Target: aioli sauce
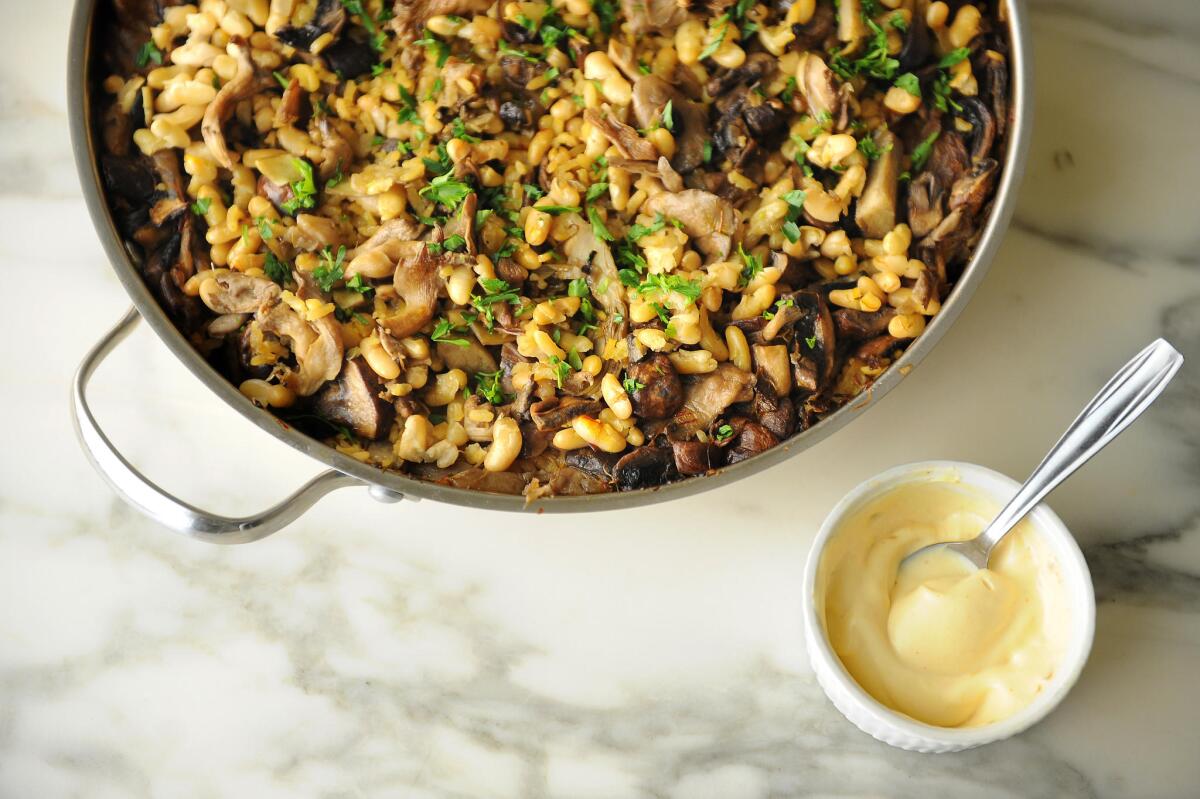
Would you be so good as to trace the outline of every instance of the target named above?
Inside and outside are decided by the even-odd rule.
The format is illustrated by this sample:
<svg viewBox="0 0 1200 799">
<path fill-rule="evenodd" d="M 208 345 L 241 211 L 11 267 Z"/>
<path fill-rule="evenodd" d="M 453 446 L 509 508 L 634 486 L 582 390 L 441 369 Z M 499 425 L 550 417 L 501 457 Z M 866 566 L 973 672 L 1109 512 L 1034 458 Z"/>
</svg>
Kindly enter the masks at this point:
<svg viewBox="0 0 1200 799">
<path fill-rule="evenodd" d="M 1052 552 L 1027 520 L 1018 525 L 992 554 L 988 569 L 977 570 L 961 557 L 942 549 L 924 554 L 901 566 L 904 557 L 928 543 L 972 539 L 1000 509 L 990 498 L 948 476 L 901 485 L 872 500 L 845 519 L 831 537 L 818 568 L 816 593 L 830 643 L 851 676 L 876 700 L 919 721 L 942 727 L 976 727 L 1002 720 L 1029 704 L 1053 677 L 1067 647 L 1072 614 L 1066 587 Z"/>
</svg>

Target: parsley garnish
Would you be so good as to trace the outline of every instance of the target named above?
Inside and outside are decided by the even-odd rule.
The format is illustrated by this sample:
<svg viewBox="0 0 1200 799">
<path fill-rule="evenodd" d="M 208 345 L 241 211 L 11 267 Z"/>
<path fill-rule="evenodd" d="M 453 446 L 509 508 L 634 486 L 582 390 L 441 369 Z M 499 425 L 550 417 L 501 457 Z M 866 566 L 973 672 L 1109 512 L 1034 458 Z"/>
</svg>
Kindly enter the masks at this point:
<svg viewBox="0 0 1200 799">
<path fill-rule="evenodd" d="M 923 168 L 929 157 L 934 143 L 940 135 L 941 130 L 936 130 L 915 147 L 911 155 L 913 171 L 919 171 Z"/>
<path fill-rule="evenodd" d="M 719 427 L 716 432 L 715 438 L 717 442 L 722 442 L 726 441 L 732 437 L 734 433 L 733 429 L 729 424 L 724 424 Z"/>
<path fill-rule="evenodd" d="M 739 282 L 740 286 L 747 286 L 763 269 L 763 263 L 760 258 L 750 253 L 746 252 L 739 243 L 738 251 L 744 265 L 740 275 Z"/>
<path fill-rule="evenodd" d="M 899 61 L 888 55 L 886 31 L 871 19 L 864 20 L 873 33 L 871 43 L 863 56 L 852 61 L 841 55 L 834 56 L 830 61 L 830 68 L 846 81 L 860 74 L 873 78 L 891 81 L 899 65 Z"/>
<path fill-rule="evenodd" d="M 475 392 L 493 405 L 501 405 L 508 401 L 508 396 L 502 391 L 501 382 L 502 369 L 491 372 L 480 372 L 475 374 Z"/>
<path fill-rule="evenodd" d="M 435 59 L 437 68 L 444 66 L 450 55 L 450 48 L 448 44 L 442 41 L 426 30 L 424 34 L 424 37 L 414 42 L 415 45 L 425 46 L 429 52 Z"/>
<path fill-rule="evenodd" d="M 703 61 L 713 55 L 720 49 L 723 44 L 727 34 L 728 23 L 730 19 L 730 15 L 726 13 L 717 18 L 716 22 L 719 26 L 719 32 L 716 38 L 707 44 L 699 54 L 699 60 Z"/>
<path fill-rule="evenodd" d="M 586 201 L 591 202 L 608 190 L 609 184 L 606 182 L 599 182 L 590 185 L 586 193 Z"/>
<path fill-rule="evenodd" d="M 374 290 L 374 287 L 364 282 L 363 277 L 361 273 L 355 273 L 350 279 L 346 281 L 346 288 L 364 295 Z"/>
<path fill-rule="evenodd" d="M 344 263 L 346 252 L 346 246 L 340 245 L 335 255 L 328 246 L 321 251 L 322 262 L 311 274 L 322 291 L 329 292 L 335 283 L 344 277 Z"/>
<path fill-rule="evenodd" d="M 378 20 L 373 19 L 365 10 L 360 0 L 341 0 L 341 4 L 350 13 L 358 16 L 363 27 L 371 34 L 371 46 L 376 51 L 382 51 L 387 35 L 376 25 L 390 18 L 390 13 L 385 9 Z"/>
<path fill-rule="evenodd" d="M 637 285 L 638 294 L 645 294 L 653 292 L 659 292 L 663 294 L 674 292 L 686 298 L 691 302 L 695 302 L 700 296 L 703 289 L 699 280 L 689 280 L 677 275 L 666 275 L 658 274 L 649 276 Z"/>
<path fill-rule="evenodd" d="M 951 51 L 942 57 L 938 63 L 938 67 L 943 69 L 948 68 L 966 59 L 970 54 L 970 49 L 966 47 L 962 47 Z"/>
<path fill-rule="evenodd" d="M 272 239 L 274 235 L 273 233 L 272 222 L 268 217 L 258 217 L 255 221 L 261 237 L 264 241 Z"/>
<path fill-rule="evenodd" d="M 562 388 L 565 380 L 569 375 L 571 370 L 571 365 L 556 356 L 551 355 L 549 359 L 550 366 L 554 369 L 557 386 L 560 390 Z"/>
<path fill-rule="evenodd" d="M 419 194 L 452 210 L 456 208 L 472 192 L 472 188 L 464 182 L 454 179 L 450 172 L 445 173 L 434 178 L 427 186 L 420 189 Z"/>
<path fill-rule="evenodd" d="M 271 72 L 273 76 L 285 91 L 290 86 L 290 79 L 282 74 L 279 70 Z"/>
<path fill-rule="evenodd" d="M 478 282 L 485 291 L 485 295 L 473 295 L 470 300 L 472 305 L 482 316 L 489 331 L 494 329 L 495 322 L 493 306 L 498 303 L 514 303 L 519 300 L 519 296 L 505 280 L 494 278 L 483 278 Z"/>
<path fill-rule="evenodd" d="M 534 209 L 554 216 L 566 213 L 579 213 L 582 209 L 577 206 L 547 205 L 541 206 L 534 206 Z"/>
<path fill-rule="evenodd" d="M 660 117 L 662 126 L 669 131 L 674 131 L 673 108 L 673 100 L 669 100 L 663 108 Z"/>
<path fill-rule="evenodd" d="M 470 342 L 462 338 L 450 338 L 449 336 L 458 329 L 450 323 L 448 319 L 442 318 L 438 319 L 430 336 L 431 341 L 450 344 L 461 347 L 466 347 L 470 346 Z"/>
<path fill-rule="evenodd" d="M 815 349 L 817 341 L 817 338 L 814 334 L 814 336 L 806 338 L 805 341 L 806 346 L 810 349 Z"/>
<path fill-rule="evenodd" d="M 313 176 L 312 166 L 304 159 L 294 158 L 293 163 L 303 176 L 290 184 L 293 195 L 292 199 L 282 203 L 281 208 L 287 213 L 294 215 L 299 209 L 312 209 L 316 203 L 315 199 L 317 191 Z"/>
<path fill-rule="evenodd" d="M 622 385 L 625 391 L 630 394 L 645 388 L 645 384 L 631 377 L 627 377 L 622 381 Z"/>
<path fill-rule="evenodd" d="M 135 65 L 139 68 L 145 67 L 148 63 L 152 62 L 157 65 L 163 64 L 163 53 L 154 45 L 153 41 L 146 41 L 139 50 L 135 58 Z"/>
<path fill-rule="evenodd" d="M 614 241 L 614 237 L 608 230 L 603 220 L 601 219 L 597 210 L 594 206 L 588 206 L 587 213 L 595 237 L 603 241 L 610 242 Z"/>
<path fill-rule="evenodd" d="M 290 275 L 290 270 L 288 266 L 282 262 L 269 250 L 265 254 L 264 272 L 266 276 L 281 286 L 286 282 Z"/>
<path fill-rule="evenodd" d="M 891 148 L 890 143 L 885 149 L 880 149 L 873 139 L 868 136 L 865 136 L 858 141 L 858 149 L 870 160 L 875 160 L 885 153 L 890 152 Z"/>
<path fill-rule="evenodd" d="M 784 103 L 790 104 L 794 96 L 794 93 L 797 87 L 797 82 L 796 77 L 792 76 L 787 79 L 784 87 L 779 96 Z"/>
<path fill-rule="evenodd" d="M 919 80 L 915 74 L 909 72 L 899 76 L 894 82 L 894 85 L 902 89 L 911 95 L 920 98 L 921 93 Z"/>
<path fill-rule="evenodd" d="M 629 229 L 628 236 L 629 240 L 636 242 L 648 235 L 655 233 L 662 230 L 666 223 L 665 217 L 660 212 L 650 225 L 635 224 Z"/>
<path fill-rule="evenodd" d="M 203 216 L 208 213 L 211 203 L 211 198 L 199 198 L 189 206 L 193 213 L 198 216 Z"/>
</svg>

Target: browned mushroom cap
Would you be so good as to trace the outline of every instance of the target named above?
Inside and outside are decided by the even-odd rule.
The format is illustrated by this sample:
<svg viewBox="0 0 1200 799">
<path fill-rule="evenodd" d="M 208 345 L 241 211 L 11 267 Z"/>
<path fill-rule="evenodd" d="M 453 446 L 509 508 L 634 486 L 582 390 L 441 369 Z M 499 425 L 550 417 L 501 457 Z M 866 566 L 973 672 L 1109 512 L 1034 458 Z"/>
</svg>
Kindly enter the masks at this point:
<svg viewBox="0 0 1200 799">
<path fill-rule="evenodd" d="M 796 39 L 791 46 L 791 50 L 806 51 L 821 51 L 832 49 L 825 45 L 834 32 L 837 25 L 835 8 L 833 4 L 817 3 L 815 10 L 808 23 L 801 25 L 795 25 L 791 28 L 796 35 Z"/>
<path fill-rule="evenodd" d="M 576 496 L 606 493 L 611 489 L 608 480 L 590 474 L 570 466 L 565 466 L 555 470 L 548 485 L 552 494 L 558 496 Z"/>
<path fill-rule="evenodd" d="M 897 72 L 901 74 L 915 71 L 926 63 L 929 52 L 929 31 L 924 14 L 913 14 L 904 37 L 904 42 L 897 56 L 898 64 Z"/>
<path fill-rule="evenodd" d="M 991 195 L 999 170 L 999 163 L 994 159 L 986 158 L 973 165 L 969 173 L 958 179 L 951 188 L 948 207 L 952 210 L 962 210 L 969 215 L 974 216 L 979 213 L 984 204 Z"/>
<path fill-rule="evenodd" d="M 621 122 L 608 112 L 601 112 L 594 109 L 585 109 L 584 119 L 606 137 L 615 146 L 622 156 L 628 159 L 647 161 L 656 161 L 659 154 L 657 149 L 652 143 L 640 136 L 634 128 Z"/>
<path fill-rule="evenodd" d="M 379 440 L 387 434 L 395 417 L 395 409 L 392 403 L 379 398 L 382 386 L 377 376 L 361 356 L 346 361 L 335 382 L 327 385 L 316 395 L 314 409 L 317 414 L 336 424 L 348 427 L 358 435 L 369 440 Z"/>
<path fill-rule="evenodd" d="M 870 165 L 866 184 L 857 204 L 855 220 L 865 236 L 872 238 L 881 238 L 893 229 L 896 223 L 897 211 L 897 195 L 901 161 L 903 154 L 901 140 L 885 128 L 880 128 L 872 137 L 880 154 Z"/>
<path fill-rule="evenodd" d="M 721 363 L 715 371 L 698 377 L 686 387 L 683 407 L 672 417 L 667 429 L 668 437 L 675 441 L 693 437 L 697 431 L 707 429 L 727 407 L 735 403 L 749 401 L 753 395 L 754 376 L 729 363 Z"/>
<path fill-rule="evenodd" d="M 687 11 L 675 0 L 621 0 L 621 5 L 630 33 L 635 35 L 658 31 L 673 31 L 687 17 Z"/>
<path fill-rule="evenodd" d="M 779 443 L 779 439 L 769 430 L 764 426 L 743 417 L 737 417 L 730 420 L 730 425 L 734 431 L 734 435 L 729 441 L 730 446 L 726 449 L 726 462 L 730 465 L 743 461 L 774 447 Z"/>
<path fill-rule="evenodd" d="M 832 316 L 838 341 L 857 341 L 877 336 L 885 332 L 891 319 L 896 315 L 896 309 L 887 306 L 876 312 L 869 312 L 853 309 L 839 308 L 832 311 Z"/>
<path fill-rule="evenodd" d="M 200 286 L 200 298 L 214 312 L 220 314 L 237 314 L 258 312 L 260 308 L 274 304 L 280 296 L 279 286 L 267 278 L 247 275 L 237 272 L 225 272 L 203 281 Z"/>
<path fill-rule="evenodd" d="M 444 342 L 437 342 L 437 353 L 444 363 L 447 369 L 461 369 L 468 374 L 487 373 L 495 372 L 499 367 L 495 358 L 490 351 L 476 340 L 468 338 L 466 346 Z"/>
<path fill-rule="evenodd" d="M 971 138 L 972 136 L 971 161 L 976 164 L 989 157 L 996 137 L 997 125 L 991 112 L 985 104 L 977 97 L 962 97 L 961 104 L 963 109 L 962 116 L 972 125 Z"/>
<path fill-rule="evenodd" d="M 335 378 L 342 367 L 343 347 L 340 330 L 330 315 L 310 324 L 304 320 L 288 306 L 281 303 L 273 306 L 266 313 L 260 313 L 258 321 L 264 331 L 272 333 L 289 343 L 297 361 L 298 371 L 289 377 L 288 384 L 299 396 L 310 396 L 326 382 Z"/>
<path fill-rule="evenodd" d="M 671 103 L 674 124 L 672 132 L 676 143 L 676 150 L 670 160 L 673 168 L 681 174 L 686 174 L 704 163 L 705 146 L 708 139 L 708 114 L 705 106 L 692 100 L 677 88 L 658 76 L 639 74 L 634 80 L 632 99 L 632 106 L 634 117 L 641 128 L 647 129 L 659 119 L 667 103 Z"/>
<path fill-rule="evenodd" d="M 519 495 L 525 490 L 526 480 L 522 474 L 512 471 L 494 472 L 485 470 L 479 467 L 473 467 L 443 477 L 437 481 L 445 485 L 477 491 L 510 495 Z"/>
<path fill-rule="evenodd" d="M 788 347 L 783 344 L 768 345 L 754 344 L 751 348 L 757 377 L 760 383 L 765 382 L 771 386 L 777 396 L 785 396 L 790 392 L 792 384 L 791 366 Z"/>
<path fill-rule="evenodd" d="M 216 161 L 227 169 L 232 169 L 233 163 L 227 148 L 222 126 L 232 113 L 237 102 L 248 97 L 255 91 L 256 85 L 254 64 L 250 57 L 248 45 L 235 39 L 228 44 L 227 51 L 237 61 L 237 69 L 233 78 L 223 85 L 213 100 L 206 108 L 201 125 L 202 137 L 209 152 Z"/>
<path fill-rule="evenodd" d="M 797 389 L 815 394 L 823 390 L 833 375 L 835 364 L 836 335 L 828 306 L 823 295 L 815 291 L 806 290 L 795 293 L 795 304 L 801 309 L 803 316 L 796 324 L 796 330 L 790 357 L 793 368 L 793 378 Z"/>
<path fill-rule="evenodd" d="M 661 485 L 674 477 L 675 458 L 672 449 L 649 446 L 642 446 L 622 456 L 613 467 L 613 479 L 619 490 L 633 490 Z"/>
<path fill-rule="evenodd" d="M 797 423 L 797 416 L 795 404 L 789 396 L 774 396 L 769 388 L 760 385 L 759 390 L 756 391 L 752 406 L 754 415 L 763 426 L 781 440 L 787 438 L 795 431 Z"/>
<path fill-rule="evenodd" d="M 803 60 L 799 69 L 799 88 L 814 117 L 835 120 L 841 116 L 843 99 L 838 90 L 834 74 L 819 55 L 810 52 L 802 56 Z"/>
<path fill-rule="evenodd" d="M 529 409 L 531 417 L 539 430 L 557 430 L 568 425 L 577 417 L 581 415 L 597 416 L 604 406 L 599 400 L 568 396 L 563 397 L 554 397 L 532 404 Z"/>
<path fill-rule="evenodd" d="M 607 480 L 611 480 L 614 466 L 620 459 L 620 455 L 593 450 L 589 448 L 568 451 L 564 457 L 564 461 L 567 465 L 591 475 Z"/>
<path fill-rule="evenodd" d="M 630 364 L 626 370 L 629 379 L 633 380 L 639 387 L 629 394 L 636 414 L 640 418 L 649 420 L 666 418 L 677 412 L 684 400 L 683 386 L 673 365 L 667 357 L 660 353 L 656 353 L 638 362 Z"/>
<path fill-rule="evenodd" d="M 677 193 L 665 192 L 654 195 L 643 204 L 643 210 L 650 215 L 661 214 L 682 223 L 684 232 L 695 241 L 697 247 L 706 254 L 727 257 L 732 248 L 732 235 L 737 230 L 738 218 L 737 213 L 731 203 L 713 194 L 695 189 L 688 189 Z"/>
<path fill-rule="evenodd" d="M 1007 62 L 1002 54 L 993 49 L 986 49 L 981 57 L 982 70 L 981 95 L 989 101 L 996 128 L 996 136 L 1003 141 L 1009 120 L 1008 107 L 1009 94 Z"/>
<path fill-rule="evenodd" d="M 677 472 L 682 475 L 690 475 L 703 474 L 720 465 L 718 457 L 722 454 L 719 448 L 708 442 L 702 442 L 695 440 L 671 442 Z"/>
</svg>

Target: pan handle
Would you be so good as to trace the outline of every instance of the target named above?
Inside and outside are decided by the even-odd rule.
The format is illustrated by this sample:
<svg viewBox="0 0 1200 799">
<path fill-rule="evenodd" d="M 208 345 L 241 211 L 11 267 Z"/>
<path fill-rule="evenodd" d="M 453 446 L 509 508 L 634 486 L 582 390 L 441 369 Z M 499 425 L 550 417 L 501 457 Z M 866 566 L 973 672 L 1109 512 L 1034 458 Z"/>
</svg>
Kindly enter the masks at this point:
<svg viewBox="0 0 1200 799">
<path fill-rule="evenodd" d="M 226 517 L 201 510 L 175 497 L 144 476 L 125 459 L 101 430 L 87 402 L 86 389 L 94 371 L 103 360 L 133 329 L 140 319 L 137 309 L 131 307 L 124 316 L 87 354 L 74 377 L 71 408 L 76 433 L 87 456 L 102 476 L 125 501 L 162 525 L 192 538 L 210 543 L 237 544 L 255 541 L 281 529 L 296 519 L 327 493 L 340 488 L 366 484 L 359 480 L 332 469 L 319 474 L 286 499 L 260 513 L 245 517 Z"/>
</svg>

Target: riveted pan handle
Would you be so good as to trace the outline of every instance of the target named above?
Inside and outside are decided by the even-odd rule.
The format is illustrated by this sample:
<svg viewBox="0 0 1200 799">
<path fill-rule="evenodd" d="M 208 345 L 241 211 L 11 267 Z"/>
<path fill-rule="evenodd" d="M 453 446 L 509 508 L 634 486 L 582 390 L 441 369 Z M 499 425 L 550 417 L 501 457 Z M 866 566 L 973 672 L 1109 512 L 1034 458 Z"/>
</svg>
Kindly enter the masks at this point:
<svg viewBox="0 0 1200 799">
<path fill-rule="evenodd" d="M 226 517 L 201 510 L 173 496 L 144 476 L 123 457 L 99 427 L 86 399 L 86 389 L 93 372 L 103 360 L 133 329 L 140 318 L 137 310 L 131 307 L 124 317 L 87 353 L 73 380 L 71 407 L 74 425 L 85 453 L 102 476 L 123 499 L 144 514 L 172 530 L 209 543 L 234 544 L 256 541 L 288 525 L 329 492 L 340 488 L 366 484 L 334 469 L 319 474 L 286 499 L 261 513 L 245 517 Z"/>
</svg>

